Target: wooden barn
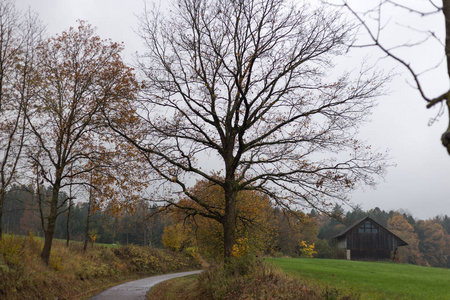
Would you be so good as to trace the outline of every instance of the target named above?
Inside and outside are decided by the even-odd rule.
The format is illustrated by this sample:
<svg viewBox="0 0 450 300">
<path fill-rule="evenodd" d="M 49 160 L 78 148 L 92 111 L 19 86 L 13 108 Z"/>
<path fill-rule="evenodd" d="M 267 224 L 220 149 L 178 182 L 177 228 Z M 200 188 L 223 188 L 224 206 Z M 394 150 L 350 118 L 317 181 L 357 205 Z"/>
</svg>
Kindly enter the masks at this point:
<svg viewBox="0 0 450 300">
<path fill-rule="evenodd" d="M 347 259 L 356 260 L 385 260 L 390 259 L 398 247 L 409 245 L 404 241 L 398 237 L 381 225 L 369 217 L 366 217 L 346 229 L 336 237 L 339 249 L 346 249 Z"/>
</svg>

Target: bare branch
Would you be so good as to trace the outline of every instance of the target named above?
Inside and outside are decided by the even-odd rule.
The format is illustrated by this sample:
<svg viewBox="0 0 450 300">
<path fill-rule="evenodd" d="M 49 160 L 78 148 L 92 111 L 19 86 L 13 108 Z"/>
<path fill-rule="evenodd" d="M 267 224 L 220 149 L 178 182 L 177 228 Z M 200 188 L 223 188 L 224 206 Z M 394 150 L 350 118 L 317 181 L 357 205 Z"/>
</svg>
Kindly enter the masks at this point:
<svg viewBox="0 0 450 300">
<path fill-rule="evenodd" d="M 245 217 L 236 214 L 237 197 L 247 191 L 265 194 L 280 206 L 295 209 L 302 207 L 322 207 L 325 211 L 331 201 L 345 199 L 345 194 L 359 184 L 374 184 L 374 178 L 383 174 L 385 156 L 373 153 L 354 137 L 359 123 L 364 120 L 389 78 L 370 68 L 362 68 L 359 74 L 343 74 L 332 79 L 327 76 L 332 67 L 332 60 L 344 53 L 354 37 L 354 26 L 343 19 L 340 13 L 320 7 L 316 9 L 289 3 L 283 0 L 208 1 L 179 0 L 174 13 L 166 17 L 160 12 L 147 12 L 141 19 L 141 35 L 148 49 L 148 53 L 140 58 L 140 65 L 145 84 L 138 107 L 143 126 L 134 130 L 124 129 L 110 121 L 110 126 L 131 144 L 147 156 L 147 162 L 171 188 L 167 197 L 169 206 L 184 209 L 188 215 L 203 215 L 220 221 L 224 230 L 225 257 L 229 255 L 235 240 L 236 219 L 249 224 Z M 224 200 L 223 211 L 219 211 L 207 201 L 189 190 L 195 180 L 204 180 L 222 189 Z M 190 202 L 177 202 L 178 194 L 188 198 Z M 203 162 L 208 158 L 218 162 L 209 166 Z"/>
</svg>

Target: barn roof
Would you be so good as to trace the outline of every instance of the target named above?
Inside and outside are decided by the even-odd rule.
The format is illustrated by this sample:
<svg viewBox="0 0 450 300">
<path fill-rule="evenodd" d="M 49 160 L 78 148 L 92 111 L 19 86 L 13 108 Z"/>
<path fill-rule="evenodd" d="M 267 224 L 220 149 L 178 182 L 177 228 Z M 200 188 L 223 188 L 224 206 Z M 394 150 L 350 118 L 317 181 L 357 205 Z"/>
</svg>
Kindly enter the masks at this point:
<svg viewBox="0 0 450 300">
<path fill-rule="evenodd" d="M 402 245 L 409 245 L 404 240 L 399 237 L 383 226 L 368 216 L 354 223 L 339 234 L 334 237 L 335 238 L 339 238 L 346 235 L 350 230 L 358 226 L 364 222 L 368 220 L 374 223 L 385 230 L 396 238 L 401 241 Z"/>
</svg>

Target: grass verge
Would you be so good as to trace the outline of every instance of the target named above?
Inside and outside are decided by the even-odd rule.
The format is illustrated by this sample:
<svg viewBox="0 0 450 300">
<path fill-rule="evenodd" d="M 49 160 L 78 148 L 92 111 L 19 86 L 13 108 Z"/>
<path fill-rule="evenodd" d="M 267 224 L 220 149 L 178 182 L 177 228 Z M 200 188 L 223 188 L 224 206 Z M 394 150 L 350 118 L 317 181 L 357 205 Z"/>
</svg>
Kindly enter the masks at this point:
<svg viewBox="0 0 450 300">
<path fill-rule="evenodd" d="M 157 285 L 148 292 L 146 299 L 150 300 L 154 300 L 163 299 L 168 300 L 172 299 L 173 300 L 178 299 L 189 300 L 206 299 L 199 285 L 198 279 L 199 275 L 191 275 L 189 276 L 181 277 L 165 281 Z"/>
<path fill-rule="evenodd" d="M 346 290 L 350 293 L 360 294 L 362 299 L 450 299 L 450 269 L 424 267 L 406 264 L 398 264 L 379 262 L 367 262 L 323 259 L 291 258 L 268 258 L 267 260 L 287 272 L 298 276 L 311 282 L 336 288 Z"/>
<path fill-rule="evenodd" d="M 40 254 L 43 244 L 42 240 L 32 236 L 23 237 L 4 235 L 0 241 L 0 299 L 83 299 L 95 294 L 110 286 L 130 280 L 153 275 L 195 269 L 199 268 L 198 262 L 181 254 L 146 247 L 126 246 L 113 248 L 101 246 L 89 247 L 85 253 L 80 243 L 72 243 L 68 249 L 64 242 L 54 241 L 49 266 L 45 265 L 40 258 Z"/>
<path fill-rule="evenodd" d="M 304 280 L 288 275 L 281 270 L 258 259 L 250 259 L 245 257 L 233 259 L 228 265 L 217 265 L 199 275 L 190 277 L 173 279 L 162 283 L 153 288 L 147 296 L 147 299 L 157 300 L 206 299 L 236 300 L 237 299 L 307 299 L 311 300 L 316 299 L 359 299 L 358 295 L 346 293 L 334 288 L 325 287 L 305 282 Z"/>
</svg>

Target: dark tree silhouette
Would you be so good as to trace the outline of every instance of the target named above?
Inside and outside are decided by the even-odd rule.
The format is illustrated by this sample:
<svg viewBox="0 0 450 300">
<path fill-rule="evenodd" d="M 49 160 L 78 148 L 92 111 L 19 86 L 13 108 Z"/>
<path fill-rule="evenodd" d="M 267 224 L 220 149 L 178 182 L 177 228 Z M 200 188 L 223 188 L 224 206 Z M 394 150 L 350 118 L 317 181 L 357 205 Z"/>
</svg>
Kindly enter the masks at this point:
<svg viewBox="0 0 450 300">
<path fill-rule="evenodd" d="M 437 76 L 444 76 L 445 82 L 449 83 L 450 75 L 450 0 L 444 0 L 439 4 L 431 0 L 412 3 L 407 1 L 395 0 L 384 0 L 367 3 L 361 8 L 355 8 L 356 4 L 346 0 L 332 1 L 334 5 L 342 6 L 352 14 L 361 27 L 367 34 L 370 41 L 352 45 L 358 47 L 375 47 L 381 50 L 383 54 L 391 58 L 405 68 L 412 77 L 414 86 L 426 102 L 426 107 L 430 108 L 440 104 L 439 116 L 445 111 L 445 107 L 450 114 L 450 91 L 448 83 L 438 91 L 429 90 L 423 76 L 443 65 L 447 66 L 442 69 L 444 73 Z M 422 57 L 417 55 L 408 56 L 415 49 L 429 57 L 427 52 L 431 47 L 440 47 L 441 55 L 436 57 L 435 63 L 424 67 L 420 65 L 423 61 Z M 450 117 L 449 125 L 446 131 L 442 134 L 441 139 L 443 145 L 450 155 Z M 408 15 L 409 22 L 396 21 L 391 16 L 399 13 Z M 443 19 L 438 27 L 432 28 L 426 21 L 432 18 Z M 392 35 L 396 36 L 393 43 Z M 440 36 L 439 31 L 445 33 Z M 393 25 L 399 25 L 395 29 Z M 388 30 L 391 26 L 394 30 Z M 405 29 L 409 31 L 404 33 Z"/>
<path fill-rule="evenodd" d="M 333 199 L 346 200 L 346 193 L 360 184 L 374 185 L 376 177 L 384 172 L 384 155 L 371 152 L 368 146 L 355 138 L 356 129 L 373 106 L 375 98 L 380 95 L 386 78 L 366 68 L 354 75 L 346 73 L 331 79 L 334 59 L 345 52 L 345 45 L 352 39 L 352 27 L 343 21 L 338 13 L 320 8 L 296 5 L 282 0 L 179 0 L 166 15 L 157 10 L 147 11 L 142 18 L 140 33 L 146 44 L 148 52 L 139 61 L 145 79 L 140 110 L 144 125 L 131 131 L 122 130 L 111 121 L 111 126 L 147 156 L 149 165 L 167 182 L 165 186 L 167 205 L 186 209 L 187 214 L 197 214 L 214 219 L 222 224 L 224 231 L 224 257 L 229 258 L 236 241 L 236 204 L 238 192 L 256 190 L 267 195 L 278 205 L 285 208 L 315 207 L 323 210 L 328 208 Z M 224 214 L 220 214 L 190 191 L 189 186 L 195 179 L 205 180 L 223 188 L 225 200 Z M 190 198 L 200 206 L 201 210 L 185 207 L 178 200 L 179 193 Z"/>
</svg>

